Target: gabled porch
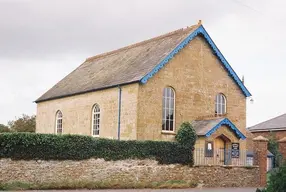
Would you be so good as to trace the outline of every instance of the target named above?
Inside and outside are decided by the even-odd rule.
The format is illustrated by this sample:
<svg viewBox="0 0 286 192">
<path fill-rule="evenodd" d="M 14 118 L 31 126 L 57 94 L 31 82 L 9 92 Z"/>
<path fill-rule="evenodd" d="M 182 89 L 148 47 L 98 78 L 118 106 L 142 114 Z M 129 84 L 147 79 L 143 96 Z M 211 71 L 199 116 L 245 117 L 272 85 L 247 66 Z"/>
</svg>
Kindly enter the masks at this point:
<svg viewBox="0 0 286 192">
<path fill-rule="evenodd" d="M 225 118 L 216 118 L 218 119 L 202 120 L 194 121 L 192 124 L 197 133 L 198 137 L 195 147 L 194 155 L 194 159 L 195 165 L 246 165 L 247 155 L 245 144 L 246 143 L 242 141 L 247 138 L 229 119 Z"/>
</svg>

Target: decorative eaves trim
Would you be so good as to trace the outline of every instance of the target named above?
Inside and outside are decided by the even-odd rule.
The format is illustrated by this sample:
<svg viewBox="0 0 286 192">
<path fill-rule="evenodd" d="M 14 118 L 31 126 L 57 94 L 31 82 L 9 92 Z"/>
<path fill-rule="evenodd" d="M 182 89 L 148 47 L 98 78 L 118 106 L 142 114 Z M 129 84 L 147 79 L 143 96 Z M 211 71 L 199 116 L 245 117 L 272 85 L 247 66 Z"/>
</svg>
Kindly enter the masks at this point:
<svg viewBox="0 0 286 192">
<path fill-rule="evenodd" d="M 139 81 L 144 84 L 151 78 L 171 60 L 177 53 L 181 50 L 192 40 L 197 36 L 200 34 L 204 37 L 210 46 L 213 52 L 218 58 L 220 60 L 224 67 L 227 71 L 230 77 L 232 77 L 235 82 L 239 87 L 245 96 L 245 97 L 249 97 L 252 95 L 244 85 L 240 79 L 227 61 L 224 57 L 211 38 L 207 32 L 202 25 L 199 27 L 181 42 L 172 52 L 168 55 L 154 68 Z"/>
<path fill-rule="evenodd" d="M 221 121 L 209 131 L 207 132 L 205 136 L 208 137 L 212 134 L 219 128 L 224 125 L 228 126 L 230 128 L 234 131 L 237 136 L 243 140 L 247 138 L 246 137 L 243 133 L 242 134 L 239 130 L 228 118 L 226 118 Z"/>
</svg>

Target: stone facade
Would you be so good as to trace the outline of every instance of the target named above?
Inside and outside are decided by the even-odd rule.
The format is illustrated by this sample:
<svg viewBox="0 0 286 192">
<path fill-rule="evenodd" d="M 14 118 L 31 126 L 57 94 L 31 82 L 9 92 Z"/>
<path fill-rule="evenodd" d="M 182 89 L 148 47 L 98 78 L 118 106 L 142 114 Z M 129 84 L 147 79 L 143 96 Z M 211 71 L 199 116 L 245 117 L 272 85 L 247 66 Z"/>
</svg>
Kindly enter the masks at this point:
<svg viewBox="0 0 286 192">
<path fill-rule="evenodd" d="M 150 79 L 146 85 L 139 86 L 138 116 L 137 139 L 162 140 L 174 140 L 175 134 L 162 132 L 162 101 L 163 89 L 168 86 L 172 87 L 175 91 L 175 132 L 177 131 L 181 123 L 185 121 L 191 121 L 200 118 L 204 119 L 214 117 L 215 105 L 215 97 L 218 93 L 222 93 L 226 96 L 227 102 L 227 112 L 226 117 L 230 119 L 240 130 L 244 135 L 246 131 L 246 99 L 239 88 L 229 76 L 217 58 L 213 54 L 210 48 L 203 38 L 197 37 L 167 64 L 164 69 L 158 72 L 155 76 Z M 246 141 L 239 141 L 241 150 L 245 150 Z"/>
<path fill-rule="evenodd" d="M 90 181 L 95 182 L 100 181 L 105 182 L 112 181 L 130 183 L 143 182 L 164 182 L 170 180 L 181 180 L 200 184 L 200 186 L 207 187 L 256 187 L 260 185 L 257 179 L 259 172 L 259 167 L 236 167 L 214 166 L 207 166 L 193 167 L 171 164 L 173 165 L 159 165 L 155 160 L 135 160 L 113 161 L 105 161 L 102 159 L 92 159 L 81 161 L 15 161 L 8 159 L 1 159 L 0 162 L 0 183 L 18 181 L 28 183 L 58 183 L 70 181 L 74 182 L 81 181 Z"/>
<path fill-rule="evenodd" d="M 59 109 L 63 115 L 63 133 L 87 135 L 92 135 L 92 121 L 92 109 L 95 104 L 99 105 L 101 111 L 100 132 L 100 137 L 115 139 L 117 138 L 118 118 L 118 100 L 119 90 L 117 87 L 98 91 L 64 98 L 37 103 L 37 116 L 36 133 L 55 133 L 55 123 L 56 113 Z M 136 131 L 137 121 L 137 104 L 138 84 L 132 84 L 128 85 L 122 86 L 121 128 L 121 139 L 136 139 L 137 137 Z"/>
<path fill-rule="evenodd" d="M 244 135 L 246 131 L 246 99 L 240 88 L 236 84 L 228 74 L 205 40 L 201 37 L 196 37 L 183 49 L 161 70 L 145 84 L 140 84 L 136 83 L 128 85 L 122 86 L 121 137 L 123 139 L 152 140 L 174 140 L 175 135 L 181 123 L 185 121 L 192 121 L 201 118 L 215 118 L 215 98 L 218 93 L 223 93 L 227 101 L 227 114 L 225 115 Z M 92 108 L 96 102 L 101 108 L 100 133 L 100 137 L 117 139 L 118 115 L 118 88 L 110 88 L 104 90 L 73 96 L 38 103 L 37 108 L 37 126 L 36 131 L 39 133 L 55 133 L 55 115 L 58 110 L 61 110 L 63 114 L 63 133 L 91 135 Z M 175 132 L 162 133 L 162 105 L 163 89 L 169 86 L 175 90 Z M 246 142 L 240 140 L 240 149 L 245 150 L 246 146 Z M 227 129 L 218 129 L 223 131 L 227 134 Z"/>
</svg>

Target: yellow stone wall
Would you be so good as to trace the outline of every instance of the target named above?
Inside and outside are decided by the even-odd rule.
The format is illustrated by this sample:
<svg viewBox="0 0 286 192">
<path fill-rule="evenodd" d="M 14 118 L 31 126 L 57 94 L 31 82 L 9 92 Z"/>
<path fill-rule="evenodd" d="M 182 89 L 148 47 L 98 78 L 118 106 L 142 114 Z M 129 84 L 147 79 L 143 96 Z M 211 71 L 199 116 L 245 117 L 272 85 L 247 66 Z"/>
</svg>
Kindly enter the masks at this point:
<svg viewBox="0 0 286 192">
<path fill-rule="evenodd" d="M 222 92 L 226 97 L 227 101 L 227 112 L 226 116 L 245 134 L 246 122 L 246 99 L 240 89 L 228 74 L 203 38 L 197 37 L 175 56 L 170 62 L 145 84 L 136 84 L 127 85 L 122 87 L 121 139 L 127 139 L 150 140 L 174 140 L 175 134 L 178 130 L 181 123 L 185 121 L 191 121 L 200 118 L 202 119 L 214 116 L 215 110 L 215 95 Z M 101 110 L 101 118 L 100 137 L 111 138 L 117 139 L 118 107 L 118 87 L 107 89 L 65 98 L 38 103 L 37 108 L 37 126 L 36 131 L 40 133 L 55 133 L 55 115 L 57 110 L 61 110 L 63 114 L 63 133 L 91 135 L 91 120 L 92 108 L 95 103 L 99 103 Z M 162 133 L 161 129 L 162 121 L 162 103 L 163 89 L 170 85 L 175 91 L 175 133 Z M 245 142 L 241 142 L 241 149 L 245 149 Z M 223 132 L 227 133 L 227 129 L 221 128 Z"/>
<path fill-rule="evenodd" d="M 222 93 L 226 96 L 227 102 L 227 116 L 244 134 L 246 130 L 246 99 L 242 92 L 231 77 L 227 73 L 204 39 L 200 37 L 196 37 L 182 50 L 162 69 L 145 84 L 139 86 L 138 116 L 137 138 L 141 140 L 174 140 L 175 133 L 166 134 L 161 132 L 162 118 L 162 101 L 163 89 L 168 86 L 174 88 L 175 92 L 175 132 L 177 132 L 179 127 L 182 122 L 195 120 L 199 117 L 203 117 L 214 116 L 215 110 L 215 97 L 218 93 Z"/>
<path fill-rule="evenodd" d="M 246 155 L 245 140 L 239 140 L 235 134 L 234 133 L 230 128 L 224 125 L 219 128 L 209 137 L 199 136 L 196 142 L 195 146 L 194 157 L 194 161 L 196 165 L 205 164 L 219 164 L 223 165 L 225 163 L 224 162 L 220 160 L 224 159 L 224 151 L 219 149 L 224 145 L 224 142 L 219 136 L 223 135 L 230 140 L 226 141 L 226 144 L 225 149 L 229 151 L 230 153 L 231 147 L 231 143 L 239 143 L 240 145 L 240 157 L 238 158 L 232 158 L 231 160 L 231 164 L 234 165 L 245 165 L 246 161 Z M 205 149 L 206 141 L 211 141 L 213 142 L 214 152 L 214 156 L 212 157 L 205 157 Z"/>
<path fill-rule="evenodd" d="M 55 133 L 55 116 L 57 111 L 61 110 L 63 114 L 63 133 L 66 134 L 68 133 L 73 134 L 90 135 L 92 134 L 91 130 L 92 109 L 95 103 L 99 105 L 101 110 L 100 129 L 100 137 L 117 139 L 118 117 L 118 87 L 103 90 L 79 95 L 48 101 L 37 103 L 37 119 L 36 132 L 41 133 Z M 127 85 L 122 86 L 122 100 L 121 123 L 121 139 L 136 139 L 137 113 L 137 108 L 138 84 Z"/>
</svg>

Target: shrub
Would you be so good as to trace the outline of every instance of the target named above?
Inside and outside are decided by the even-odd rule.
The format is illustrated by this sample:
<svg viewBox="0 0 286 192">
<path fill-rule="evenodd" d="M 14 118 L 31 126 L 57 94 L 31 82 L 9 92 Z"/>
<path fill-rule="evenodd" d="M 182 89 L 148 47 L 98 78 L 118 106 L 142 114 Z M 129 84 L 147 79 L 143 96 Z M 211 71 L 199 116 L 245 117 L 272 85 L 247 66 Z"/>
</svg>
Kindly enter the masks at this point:
<svg viewBox="0 0 286 192">
<path fill-rule="evenodd" d="M 279 167 L 280 165 L 281 163 L 282 165 L 282 156 L 278 149 L 278 145 L 279 145 L 273 134 L 272 134 L 270 138 L 269 139 L 268 145 L 268 149 L 274 156 L 274 167 Z"/>
<path fill-rule="evenodd" d="M 175 138 L 176 138 L 177 142 L 186 147 L 189 148 L 193 149 L 194 146 L 197 138 L 196 132 L 195 131 L 191 124 L 192 123 L 187 122 L 183 122 L 185 123 L 182 123 Z"/>
<path fill-rule="evenodd" d="M 115 140 L 94 138 L 89 136 L 71 135 L 36 134 L 34 133 L 4 133 L 0 135 L 0 158 L 9 158 L 19 160 L 31 160 L 35 159 L 48 160 L 80 160 L 92 158 L 103 158 L 106 160 L 140 159 L 154 159 L 163 164 L 170 164 L 174 163 L 187 164 L 193 165 L 193 157 L 191 149 L 185 147 L 176 142 L 154 141 L 134 141 L 130 140 L 126 141 L 121 141 Z"/>
<path fill-rule="evenodd" d="M 257 192 L 285 192 L 286 190 L 286 164 L 285 164 L 283 165 L 282 165 L 278 168 L 275 169 L 270 176 L 269 179 L 267 186 L 265 189 L 257 189 Z"/>
</svg>

